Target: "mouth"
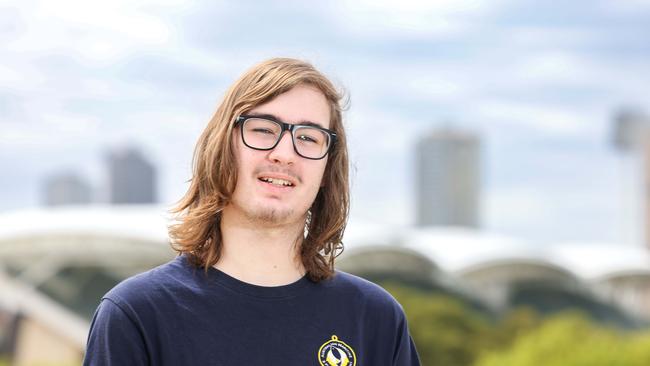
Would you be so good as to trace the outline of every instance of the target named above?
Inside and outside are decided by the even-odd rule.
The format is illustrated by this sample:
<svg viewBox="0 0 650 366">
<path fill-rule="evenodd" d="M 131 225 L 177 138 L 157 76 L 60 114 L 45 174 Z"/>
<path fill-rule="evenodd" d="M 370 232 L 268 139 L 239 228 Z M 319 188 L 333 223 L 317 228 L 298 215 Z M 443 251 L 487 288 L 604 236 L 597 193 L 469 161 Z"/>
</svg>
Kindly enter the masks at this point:
<svg viewBox="0 0 650 366">
<path fill-rule="evenodd" d="M 258 180 L 275 186 L 282 187 L 293 187 L 294 183 L 288 180 L 279 178 L 272 177 L 268 177 L 262 176 L 264 177 L 259 177 Z"/>
</svg>

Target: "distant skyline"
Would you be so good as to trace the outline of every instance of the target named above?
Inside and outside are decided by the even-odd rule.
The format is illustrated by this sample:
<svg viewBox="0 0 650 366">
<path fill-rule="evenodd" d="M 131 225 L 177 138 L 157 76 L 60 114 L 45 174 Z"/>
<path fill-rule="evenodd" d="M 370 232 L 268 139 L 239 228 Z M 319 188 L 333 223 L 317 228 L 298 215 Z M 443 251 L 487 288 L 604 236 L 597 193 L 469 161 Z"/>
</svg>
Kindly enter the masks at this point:
<svg viewBox="0 0 650 366">
<path fill-rule="evenodd" d="M 39 205 L 39 182 L 57 171 L 77 171 L 95 187 L 105 180 L 101 152 L 116 146 L 137 145 L 159 167 L 159 200 L 165 205 L 177 201 L 186 190 L 194 144 L 227 87 L 250 66 L 268 57 L 287 56 L 309 60 L 349 92 L 351 104 L 346 116 L 352 162 L 352 217 L 401 226 L 415 224 L 415 145 L 419 136 L 445 124 L 476 132 L 482 140 L 482 229 L 515 236 L 542 245 L 549 242 L 612 242 L 641 245 L 641 178 L 638 157 L 618 151 L 611 145 L 614 113 L 626 105 L 650 112 L 650 2 L 641 0 L 599 1 L 572 1 L 561 5 L 529 1 L 442 0 L 438 1 L 339 1 L 310 3 L 279 1 L 198 2 L 181 0 L 88 2 L 63 0 L 58 2 L 36 1 L 0 3 L 0 175 L 0 212 Z"/>
<path fill-rule="evenodd" d="M 416 226 L 458 226 L 479 229 L 480 225 L 481 173 L 480 169 L 482 160 L 481 141 L 475 134 L 465 131 L 448 128 L 443 128 L 422 136 L 417 143 L 416 164 L 415 171 L 417 175 L 416 180 Z"/>
<path fill-rule="evenodd" d="M 109 191 L 109 202 L 112 204 L 149 204 L 158 202 L 157 183 L 157 172 L 155 164 L 145 159 L 137 147 L 130 147 L 122 149 L 110 151 L 106 158 L 106 163 L 109 177 L 108 181 Z"/>
<path fill-rule="evenodd" d="M 48 177 L 41 182 L 41 204 L 45 206 L 54 206 L 71 205 L 88 204 L 92 203 L 93 198 L 92 189 L 85 181 L 84 177 L 80 177 L 74 172 L 60 172 L 55 175 Z"/>
</svg>

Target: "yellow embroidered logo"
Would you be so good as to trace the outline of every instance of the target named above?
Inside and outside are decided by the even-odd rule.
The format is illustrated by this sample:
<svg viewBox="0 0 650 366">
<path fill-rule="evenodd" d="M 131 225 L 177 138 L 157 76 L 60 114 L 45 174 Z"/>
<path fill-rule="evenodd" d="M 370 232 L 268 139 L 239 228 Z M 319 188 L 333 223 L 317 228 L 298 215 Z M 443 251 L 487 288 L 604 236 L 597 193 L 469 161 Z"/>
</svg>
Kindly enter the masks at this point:
<svg viewBox="0 0 650 366">
<path fill-rule="evenodd" d="M 331 339 L 323 344 L 318 351 L 318 358 L 321 366 L 356 366 L 356 356 L 354 350 L 344 342 L 338 339 L 337 335 L 332 335 Z"/>
</svg>

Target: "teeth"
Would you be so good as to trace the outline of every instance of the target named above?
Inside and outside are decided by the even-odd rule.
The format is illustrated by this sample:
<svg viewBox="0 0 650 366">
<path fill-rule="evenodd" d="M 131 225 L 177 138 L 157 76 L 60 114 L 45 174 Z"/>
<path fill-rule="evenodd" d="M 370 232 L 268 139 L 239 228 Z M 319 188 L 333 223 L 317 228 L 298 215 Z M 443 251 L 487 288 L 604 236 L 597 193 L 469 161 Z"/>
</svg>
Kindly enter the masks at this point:
<svg viewBox="0 0 650 366">
<path fill-rule="evenodd" d="M 274 178 L 270 178 L 264 177 L 260 179 L 262 180 L 275 185 L 288 186 L 292 186 L 292 183 L 288 181 L 282 179 Z"/>
</svg>

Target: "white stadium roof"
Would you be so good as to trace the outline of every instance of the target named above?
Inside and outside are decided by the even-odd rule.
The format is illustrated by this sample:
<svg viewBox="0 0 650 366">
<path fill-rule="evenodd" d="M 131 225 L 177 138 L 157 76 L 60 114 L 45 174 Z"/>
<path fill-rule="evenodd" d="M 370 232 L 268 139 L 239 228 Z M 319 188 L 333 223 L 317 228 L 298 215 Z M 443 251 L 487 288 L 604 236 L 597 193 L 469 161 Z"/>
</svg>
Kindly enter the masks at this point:
<svg viewBox="0 0 650 366">
<path fill-rule="evenodd" d="M 547 263 L 561 267 L 586 280 L 602 278 L 615 273 L 636 272 L 650 272 L 650 256 L 647 248 L 611 243 L 550 243 L 544 246 L 534 246 L 517 238 L 487 233 L 479 230 L 459 228 L 423 228 L 393 227 L 353 218 L 348 225 L 344 239 L 345 248 L 357 250 L 367 246 L 377 247 L 386 246 L 407 248 L 409 252 L 415 250 L 445 270 L 454 273 L 484 263 L 501 260 Z M 87 234 L 97 236 L 134 238 L 157 243 L 168 243 L 167 228 L 172 216 L 167 212 L 168 207 L 157 205 L 102 205 L 98 206 L 74 206 L 32 209 L 0 213 L 0 243 L 15 238 L 48 235 Z"/>
<path fill-rule="evenodd" d="M 150 205 L 94 205 L 92 206 L 68 206 L 48 208 L 28 209 L 4 213 L 0 213 L 0 240 L 16 237 L 36 236 L 46 234 L 84 234 L 128 237 L 142 240 L 167 242 L 167 227 L 170 215 L 166 211 L 167 207 Z"/>
</svg>

